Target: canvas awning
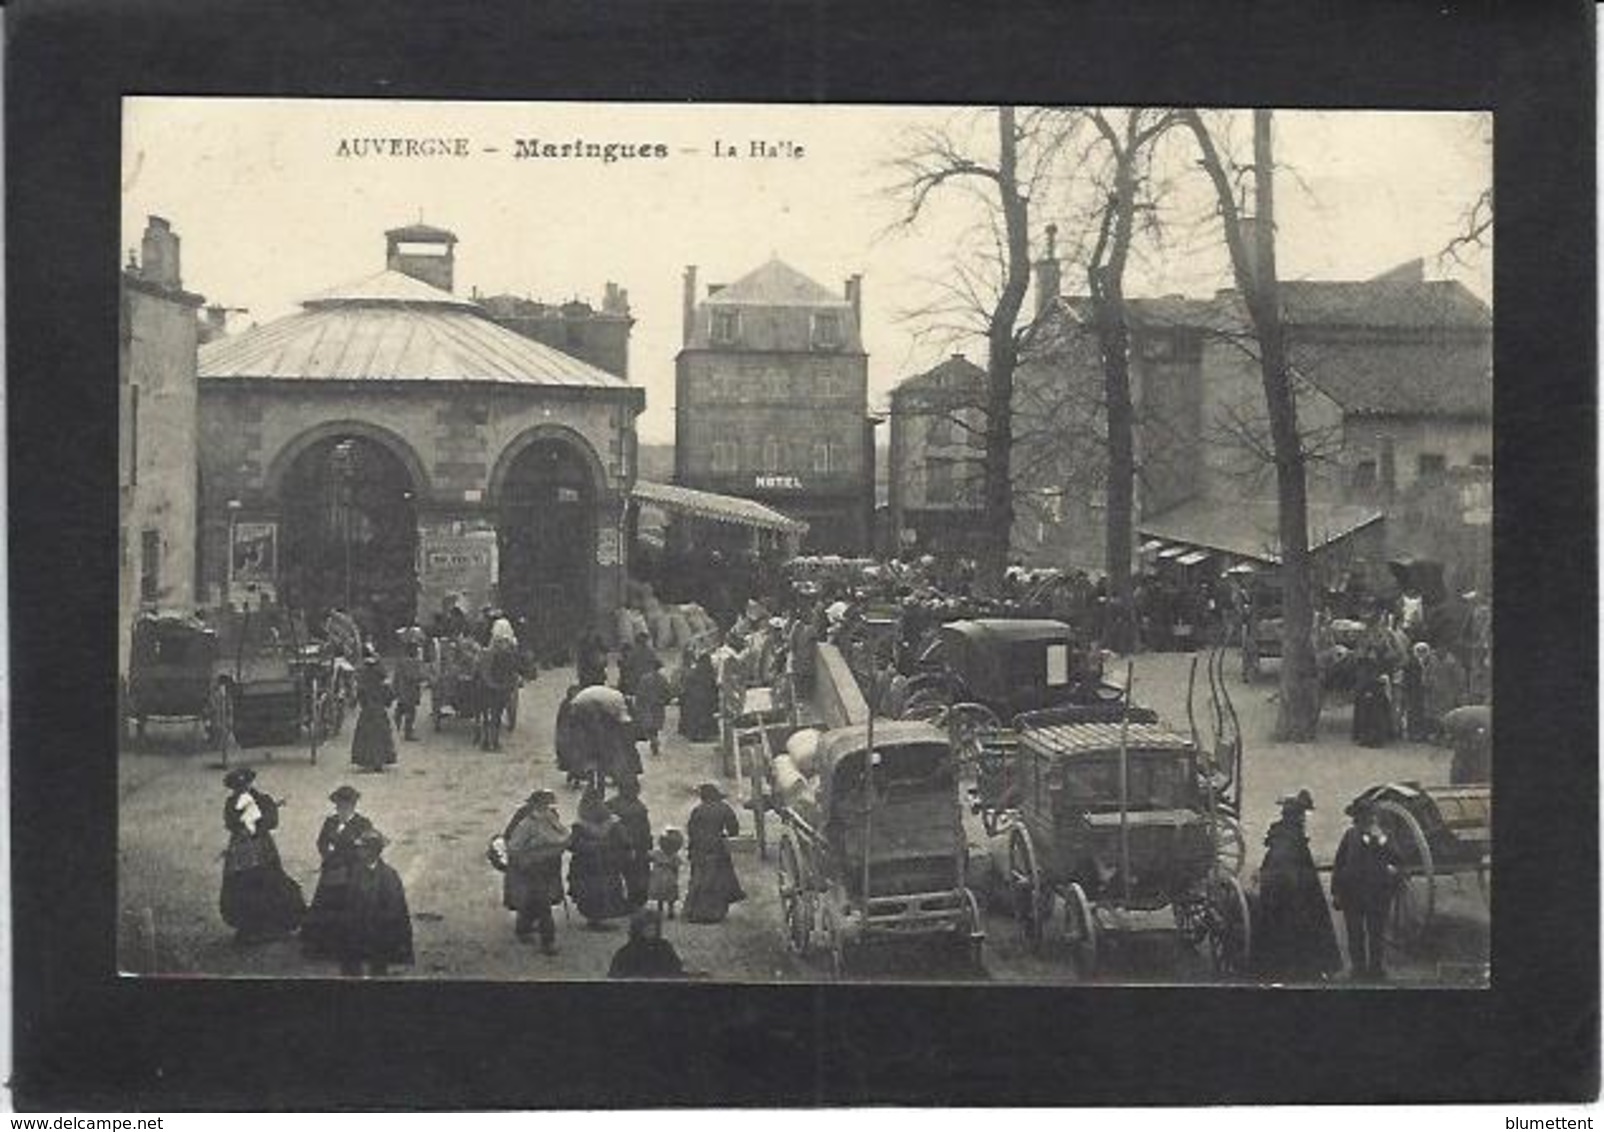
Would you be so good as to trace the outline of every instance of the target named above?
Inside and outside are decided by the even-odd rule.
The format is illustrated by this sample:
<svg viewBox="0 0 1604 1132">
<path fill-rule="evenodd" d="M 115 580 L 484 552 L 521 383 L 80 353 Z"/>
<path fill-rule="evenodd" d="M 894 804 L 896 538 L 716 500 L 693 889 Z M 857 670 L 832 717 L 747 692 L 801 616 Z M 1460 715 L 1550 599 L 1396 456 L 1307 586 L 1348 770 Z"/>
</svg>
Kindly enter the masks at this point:
<svg viewBox="0 0 1604 1132">
<path fill-rule="evenodd" d="M 792 518 L 758 501 L 678 486 L 641 480 L 636 482 L 631 496 L 638 501 L 660 507 L 669 512 L 711 521 L 799 536 L 807 531 L 809 525 L 804 521 Z"/>
<path fill-rule="evenodd" d="M 1194 566 L 1208 559 L 1211 555 L 1207 552 L 1199 550 L 1194 550 L 1179 556 L 1176 561 L 1181 565 L 1189 567 Z"/>
<path fill-rule="evenodd" d="M 1159 556 L 1168 559 L 1191 552 L 1213 553 L 1270 566 L 1280 563 L 1277 511 L 1274 500 L 1193 500 L 1139 523 L 1139 537 L 1166 547 Z M 1312 552 L 1331 546 L 1384 519 L 1382 511 L 1359 505 L 1310 502 L 1308 506 L 1308 543 Z"/>
</svg>

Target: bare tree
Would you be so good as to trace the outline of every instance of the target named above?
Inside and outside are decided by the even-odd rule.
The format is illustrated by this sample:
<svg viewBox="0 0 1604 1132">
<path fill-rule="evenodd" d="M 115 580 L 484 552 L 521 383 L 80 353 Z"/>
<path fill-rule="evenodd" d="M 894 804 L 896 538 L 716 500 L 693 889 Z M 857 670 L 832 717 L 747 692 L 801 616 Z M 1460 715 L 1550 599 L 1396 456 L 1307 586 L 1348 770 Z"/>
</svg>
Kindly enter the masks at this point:
<svg viewBox="0 0 1604 1132">
<path fill-rule="evenodd" d="M 1188 109 L 1181 118 L 1197 140 L 1202 166 L 1214 188 L 1233 272 L 1256 337 L 1277 488 L 1279 545 L 1283 579 L 1282 640 L 1277 738 L 1303 742 L 1316 736 L 1320 709 L 1319 677 L 1313 643 L 1313 600 L 1304 443 L 1299 431 L 1292 370 L 1289 361 L 1276 270 L 1274 228 L 1274 166 L 1271 112 L 1254 110 L 1252 167 L 1256 203 L 1250 248 L 1246 224 L 1234 194 L 1233 174 L 1200 113 Z"/>
<path fill-rule="evenodd" d="M 1015 373 L 1019 365 L 1022 333 L 1019 320 L 1031 279 L 1030 204 L 1037 187 L 1045 180 L 1058 152 L 1057 141 L 1066 127 L 1043 111 L 996 108 L 996 153 L 979 155 L 952 130 L 930 129 L 914 133 L 905 153 L 891 163 L 900 178 L 890 191 L 906 203 L 902 227 L 916 225 L 934 194 L 966 188 L 979 210 L 993 250 L 984 263 L 955 264 L 945 307 L 928 307 L 921 316 L 952 331 L 966 323 L 984 332 L 988 345 L 982 464 L 985 547 L 979 563 L 983 582 L 999 585 L 1008 561 L 1015 512 L 1013 474 Z"/>
</svg>

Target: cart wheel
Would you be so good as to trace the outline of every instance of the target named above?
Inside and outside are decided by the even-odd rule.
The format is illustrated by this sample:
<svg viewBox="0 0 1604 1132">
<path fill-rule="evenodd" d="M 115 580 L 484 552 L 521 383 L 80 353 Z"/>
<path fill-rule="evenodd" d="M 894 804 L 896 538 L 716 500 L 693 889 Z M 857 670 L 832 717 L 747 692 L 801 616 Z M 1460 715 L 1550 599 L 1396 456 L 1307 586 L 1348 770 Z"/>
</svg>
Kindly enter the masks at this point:
<svg viewBox="0 0 1604 1132">
<path fill-rule="evenodd" d="M 1044 940 L 1046 922 L 1051 912 L 1052 894 L 1044 891 L 1036 853 L 1028 831 L 1025 827 L 1019 826 L 1012 831 L 1009 842 L 1010 888 L 1014 898 L 1015 913 L 1023 938 L 1032 950 L 1039 950 Z"/>
<path fill-rule="evenodd" d="M 1376 803 L 1377 818 L 1389 836 L 1393 839 L 1404 862 L 1404 872 L 1393 898 L 1387 926 L 1387 942 L 1405 949 L 1418 942 L 1434 914 L 1435 886 L 1433 854 L 1422 827 L 1406 807 L 1392 800 L 1382 800 Z"/>
<path fill-rule="evenodd" d="M 777 873 L 782 909 L 788 944 L 793 952 L 805 958 L 810 952 L 813 921 L 812 896 L 806 889 L 794 843 L 787 837 L 781 843 Z"/>
<path fill-rule="evenodd" d="M 1066 916 L 1066 931 L 1071 937 L 1077 969 L 1081 976 L 1088 978 L 1095 976 L 1097 970 L 1099 953 L 1099 933 L 1091 905 L 1083 887 L 1077 882 L 1071 882 L 1065 894 Z"/>
<path fill-rule="evenodd" d="M 1222 976 L 1240 976 L 1248 973 L 1252 955 L 1252 936 L 1251 917 L 1246 895 L 1237 877 L 1233 873 L 1221 871 L 1212 879 L 1208 896 L 1207 937 L 1215 971 Z"/>
<path fill-rule="evenodd" d="M 1214 849 L 1214 861 L 1218 868 L 1235 876 L 1239 876 L 1246 856 L 1245 836 L 1240 824 L 1234 817 L 1218 812 L 1211 821 L 1210 834 Z"/>
<path fill-rule="evenodd" d="M 509 692 L 506 708 L 506 729 L 509 733 L 515 730 L 517 722 L 521 687 L 516 684 Z"/>
<path fill-rule="evenodd" d="M 946 704 L 934 697 L 907 704 L 899 718 L 906 720 L 929 722 L 935 725 L 939 720 L 944 720 L 947 709 Z"/>
</svg>

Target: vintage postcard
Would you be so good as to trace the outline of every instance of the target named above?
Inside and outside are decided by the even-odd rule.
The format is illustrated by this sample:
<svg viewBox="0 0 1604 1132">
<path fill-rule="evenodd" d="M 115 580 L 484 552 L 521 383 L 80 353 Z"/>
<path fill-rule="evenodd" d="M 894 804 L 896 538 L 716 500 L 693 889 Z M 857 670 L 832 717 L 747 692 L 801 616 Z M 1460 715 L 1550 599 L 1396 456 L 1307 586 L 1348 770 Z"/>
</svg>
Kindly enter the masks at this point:
<svg viewBox="0 0 1604 1132">
<path fill-rule="evenodd" d="M 1481 988 L 1492 981 L 1493 134 L 1491 113 L 1164 107 L 669 104 L 126 97 L 122 115 L 120 344 L 118 968 L 127 976 L 579 981 L 658 978 L 747 983 L 892 982 Z"/>
</svg>

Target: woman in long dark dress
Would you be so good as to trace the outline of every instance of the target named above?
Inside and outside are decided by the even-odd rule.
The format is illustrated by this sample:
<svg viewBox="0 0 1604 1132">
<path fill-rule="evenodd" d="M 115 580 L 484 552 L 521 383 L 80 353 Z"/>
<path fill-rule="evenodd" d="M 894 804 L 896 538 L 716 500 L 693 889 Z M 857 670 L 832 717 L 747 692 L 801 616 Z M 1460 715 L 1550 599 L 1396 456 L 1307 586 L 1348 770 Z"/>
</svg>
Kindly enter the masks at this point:
<svg viewBox="0 0 1604 1132">
<path fill-rule="evenodd" d="M 650 857 L 653 841 L 649 810 L 641 800 L 638 778 L 626 776 L 618 783 L 618 794 L 605 805 L 619 820 L 623 835 L 623 853 L 621 869 L 627 902 L 631 908 L 640 908 L 646 903 L 651 867 Z"/>
<path fill-rule="evenodd" d="M 586 759 L 586 740 L 579 732 L 579 725 L 573 705 L 574 698 L 581 689 L 579 684 L 569 686 L 562 702 L 557 709 L 554 727 L 554 747 L 557 766 L 564 773 L 569 787 L 576 788 L 593 778 L 593 768 Z"/>
<path fill-rule="evenodd" d="M 368 656 L 358 679 L 358 695 L 359 713 L 353 736 L 352 763 L 367 772 L 380 772 L 398 759 L 388 709 L 393 696 L 383 667 L 376 656 Z"/>
<path fill-rule="evenodd" d="M 224 785 L 230 792 L 223 806 L 223 822 L 230 839 L 224 853 L 224 866 L 219 909 L 224 922 L 236 930 L 236 941 L 246 944 L 295 932 L 307 910 L 300 886 L 285 873 L 271 830 L 278 826 L 279 803 L 268 794 L 254 788 L 255 772 L 249 768 L 239 768 L 225 775 Z"/>
<path fill-rule="evenodd" d="M 336 954 L 340 961 L 342 974 L 350 976 L 385 976 L 392 965 L 412 965 L 414 958 L 411 918 L 402 881 L 394 869 L 380 858 L 387 840 L 377 830 L 369 829 L 357 841 L 358 860 L 336 942 Z"/>
<path fill-rule="evenodd" d="M 605 805 L 599 792 L 591 789 L 583 796 L 578 809 L 578 820 L 572 825 L 568 882 L 570 895 L 590 928 L 602 928 L 609 921 L 628 914 L 622 875 L 622 863 L 625 853 L 625 835 L 620 821 Z"/>
<path fill-rule="evenodd" d="M 1367 652 L 1358 658 L 1355 677 L 1355 693 L 1353 714 L 1352 737 L 1356 744 L 1367 747 L 1384 747 L 1391 737 L 1392 725 L 1391 704 L 1384 681 L 1381 660 L 1375 655 Z"/>
<path fill-rule="evenodd" d="M 695 923 L 721 923 L 727 916 L 729 905 L 745 899 L 745 894 L 739 882 L 727 844 L 727 837 L 738 835 L 740 831 L 738 817 L 716 785 L 709 783 L 699 787 L 701 802 L 693 809 L 686 826 L 690 872 L 684 905 L 684 920 Z"/>
<path fill-rule="evenodd" d="M 1329 907 L 1309 848 L 1305 825 L 1306 813 L 1315 807 L 1307 789 L 1281 801 L 1282 815 L 1266 832 L 1267 851 L 1260 872 L 1259 910 L 1255 926 L 1255 946 L 1261 973 L 1270 979 L 1316 981 L 1341 971 L 1342 962 Z"/>
<path fill-rule="evenodd" d="M 316 844 L 322 863 L 312 903 L 301 929 L 302 946 L 308 956 L 330 955 L 335 950 L 342 917 L 349 903 L 351 888 L 359 862 L 358 843 L 360 838 L 373 828 L 369 819 L 355 810 L 361 794 L 350 785 L 342 785 L 328 796 L 337 810 L 323 822 Z"/>
<path fill-rule="evenodd" d="M 593 630 L 588 630 L 582 636 L 576 648 L 576 660 L 577 680 L 582 687 L 606 683 L 606 653 L 599 635 Z"/>
<path fill-rule="evenodd" d="M 707 652 L 699 650 L 686 670 L 680 699 L 679 730 L 682 736 L 694 742 L 706 742 L 718 738 L 717 711 L 717 684 L 711 657 Z"/>
</svg>

